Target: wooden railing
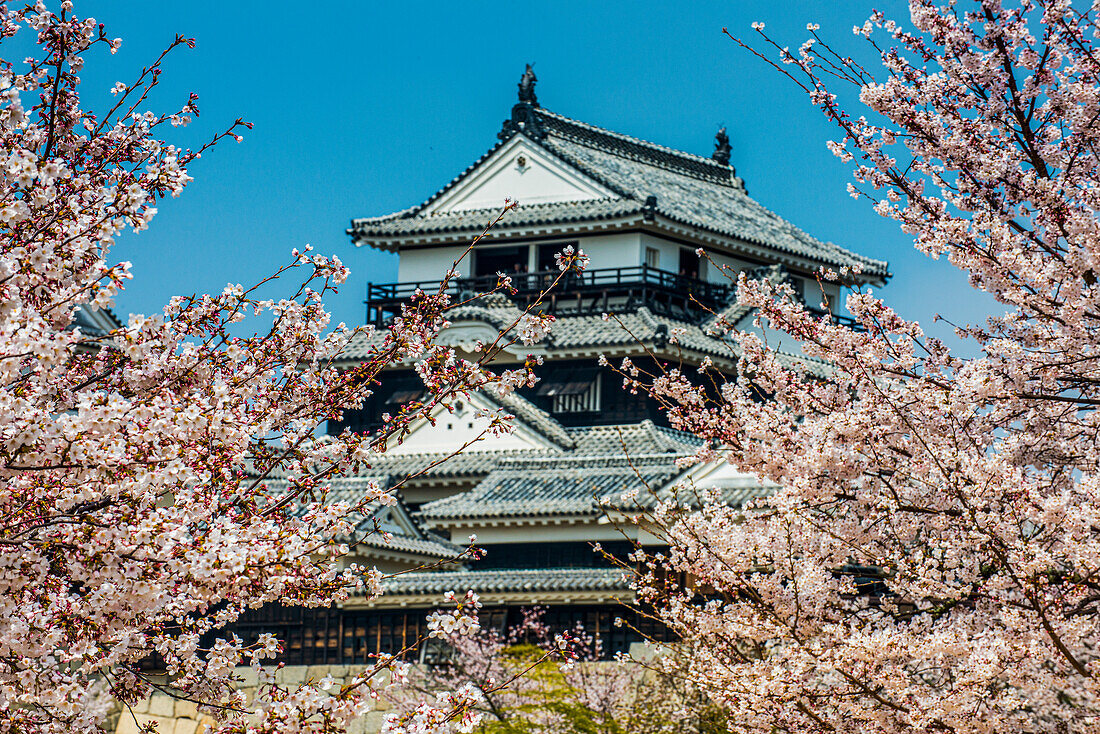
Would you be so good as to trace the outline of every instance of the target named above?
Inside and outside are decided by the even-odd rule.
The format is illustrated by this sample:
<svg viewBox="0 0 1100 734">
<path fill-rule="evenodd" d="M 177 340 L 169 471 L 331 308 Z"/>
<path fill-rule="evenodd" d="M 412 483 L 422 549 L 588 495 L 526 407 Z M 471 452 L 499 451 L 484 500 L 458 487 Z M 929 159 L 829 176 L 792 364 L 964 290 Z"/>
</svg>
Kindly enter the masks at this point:
<svg viewBox="0 0 1100 734">
<path fill-rule="evenodd" d="M 560 274 L 558 270 L 527 273 L 508 273 L 514 293 L 504 292 L 518 307 L 526 307 L 544 291 L 550 289 L 543 302 L 550 312 L 599 313 L 614 309 L 644 306 L 655 312 L 673 315 L 690 320 L 704 320 L 733 301 L 735 290 L 733 283 L 711 283 L 694 277 L 678 275 L 643 265 L 642 266 L 588 270 L 581 273 L 568 273 L 551 289 L 552 285 Z M 400 310 L 400 306 L 418 291 L 435 292 L 439 286 L 439 281 L 368 283 L 366 303 L 369 323 L 381 324 Z M 454 278 L 447 289 L 454 298 L 464 299 L 494 290 L 500 280 L 496 274 L 464 278 Z M 863 327 L 846 315 L 831 314 L 832 320 L 861 331 Z M 809 312 L 816 317 L 824 315 L 824 310 L 808 305 Z"/>
<path fill-rule="evenodd" d="M 733 296 L 733 285 L 725 283 L 712 283 L 692 277 L 678 275 L 643 265 L 635 267 L 597 269 L 565 274 L 544 300 L 550 310 L 599 312 L 608 308 L 612 299 L 626 299 L 636 305 L 646 305 L 660 311 L 674 310 L 697 312 L 724 306 Z M 400 304 L 418 291 L 433 292 L 439 288 L 438 280 L 394 283 L 368 284 L 367 296 L 368 318 L 375 323 L 400 310 Z M 526 273 L 508 273 L 514 293 L 508 293 L 509 298 L 521 306 L 531 302 L 552 285 L 561 273 L 555 270 Z M 461 299 L 496 289 L 499 277 L 493 274 L 452 280 L 447 291 Z"/>
</svg>

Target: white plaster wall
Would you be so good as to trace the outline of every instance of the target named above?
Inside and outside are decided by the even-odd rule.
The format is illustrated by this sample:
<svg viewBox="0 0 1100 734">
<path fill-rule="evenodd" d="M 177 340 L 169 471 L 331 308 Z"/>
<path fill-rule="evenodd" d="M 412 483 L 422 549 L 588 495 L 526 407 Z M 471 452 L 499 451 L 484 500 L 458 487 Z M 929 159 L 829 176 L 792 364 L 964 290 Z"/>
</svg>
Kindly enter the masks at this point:
<svg viewBox="0 0 1100 734">
<path fill-rule="evenodd" d="M 728 284 L 735 287 L 737 273 L 750 267 L 749 263 L 730 256 L 717 253 L 709 252 L 709 256 L 714 264 L 708 263 L 704 274 L 706 280 L 713 283 Z"/>
<path fill-rule="evenodd" d="M 450 246 L 418 249 L 405 249 L 400 252 L 398 266 L 398 282 L 440 281 L 456 259 L 462 255 L 466 248 L 462 246 Z M 460 277 L 467 277 L 470 271 L 470 259 L 468 255 L 459 263 L 458 272 Z"/>
<path fill-rule="evenodd" d="M 470 210 L 504 206 L 505 199 L 517 200 L 521 205 L 602 198 L 611 195 L 604 187 L 517 137 L 431 206 L 430 212 Z"/>
<path fill-rule="evenodd" d="M 462 411 L 448 412 L 440 406 L 435 412 L 435 425 L 425 421 L 420 424 L 399 444 L 387 450 L 391 454 L 453 451 L 480 437 L 489 424 L 489 419 L 477 416 L 477 407 L 465 401 Z M 548 443 L 516 421 L 513 432 L 499 435 L 486 435 L 472 444 L 468 450 L 479 451 L 491 451 L 509 449 L 546 448 Z"/>
<path fill-rule="evenodd" d="M 679 269 L 679 252 L 682 246 L 679 244 L 651 234 L 645 233 L 640 235 L 641 239 L 638 265 L 645 263 L 645 248 L 653 248 L 659 251 L 659 269 L 670 273 L 678 274 Z"/>
<path fill-rule="evenodd" d="M 844 312 L 844 306 L 840 294 L 839 284 L 827 282 L 820 282 L 814 277 L 791 276 L 795 280 L 801 280 L 803 284 L 804 301 L 807 306 L 813 308 L 821 308 L 827 298 L 829 310 L 835 314 Z"/>
<path fill-rule="evenodd" d="M 642 253 L 639 233 L 616 233 L 612 234 L 584 237 L 579 240 L 579 246 L 590 259 L 588 269 L 595 269 L 629 267 L 638 267 L 642 262 Z"/>
</svg>

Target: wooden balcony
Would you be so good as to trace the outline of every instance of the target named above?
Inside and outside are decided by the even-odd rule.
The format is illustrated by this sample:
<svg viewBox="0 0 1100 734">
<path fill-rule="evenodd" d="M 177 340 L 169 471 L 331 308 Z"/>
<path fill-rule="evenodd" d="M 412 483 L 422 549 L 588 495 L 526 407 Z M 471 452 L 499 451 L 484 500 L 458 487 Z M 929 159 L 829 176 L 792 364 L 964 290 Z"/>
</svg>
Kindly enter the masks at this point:
<svg viewBox="0 0 1100 734">
<path fill-rule="evenodd" d="M 545 310 L 556 313 L 601 313 L 613 310 L 619 311 L 646 306 L 652 311 L 696 321 L 705 319 L 711 310 L 720 310 L 733 299 L 734 285 L 727 283 L 711 283 L 695 278 L 677 275 L 643 265 L 639 267 L 596 269 L 577 274 L 567 274 L 544 299 Z M 368 284 L 366 303 L 369 323 L 380 324 L 399 312 L 401 304 L 419 290 L 433 293 L 439 286 L 438 281 Z M 560 273 L 556 270 L 530 273 L 510 273 L 515 293 L 506 295 L 520 308 L 525 308 L 553 283 Z M 453 279 L 449 288 L 450 295 L 460 300 L 493 290 L 499 281 L 495 275 Z"/>
</svg>

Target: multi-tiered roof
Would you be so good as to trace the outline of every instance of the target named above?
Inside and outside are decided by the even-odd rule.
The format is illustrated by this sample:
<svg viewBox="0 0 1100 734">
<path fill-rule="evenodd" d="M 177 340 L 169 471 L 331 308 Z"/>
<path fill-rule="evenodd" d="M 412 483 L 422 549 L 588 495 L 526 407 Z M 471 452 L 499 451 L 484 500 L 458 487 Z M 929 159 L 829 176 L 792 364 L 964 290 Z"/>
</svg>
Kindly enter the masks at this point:
<svg viewBox="0 0 1100 734">
<path fill-rule="evenodd" d="M 529 67 L 520 83 L 519 99 L 489 152 L 423 203 L 391 215 L 354 219 L 348 232 L 354 243 L 400 253 L 403 282 L 369 285 L 370 318 L 383 323 L 415 289 L 433 287 L 459 252 L 499 214 L 508 185 L 527 186 L 518 207 L 509 211 L 475 252 L 523 251 L 530 267 L 507 268 L 517 293 L 470 299 L 468 295 L 493 289 L 498 275 L 465 267 L 451 285 L 466 303 L 451 310 L 441 341 L 472 352 L 478 340 L 514 324 L 526 303 L 557 271 L 543 272 L 543 250 L 571 239 L 593 255 L 593 267 L 565 283 L 544 303 L 557 317 L 548 339 L 536 347 L 546 360 L 537 387 L 501 399 L 486 391 L 417 425 L 403 444 L 379 458 L 360 480 L 401 486 L 407 502 L 384 520 L 405 556 L 422 562 L 451 553 L 473 533 L 490 552 L 484 560 L 400 575 L 385 582 L 387 594 L 375 601 L 348 602 L 379 613 L 432 606 L 446 590 L 477 589 L 487 605 L 588 605 L 589 612 L 615 616 L 614 601 L 633 598 L 621 570 L 577 556 L 578 546 L 622 538 L 617 523 L 649 498 L 666 497 L 684 483 L 720 488 L 731 502 L 743 504 L 777 489 L 722 464 L 693 464 L 699 441 L 661 425 L 661 414 L 632 404 L 609 410 L 607 397 L 621 394 L 616 378 L 605 380 L 603 399 L 596 390 L 584 412 L 562 397 L 579 396 L 595 377 L 596 354 L 696 364 L 708 359 L 721 370 L 731 370 L 737 359 L 736 346 L 724 336 L 730 328 L 750 328 L 753 313 L 735 302 L 727 274 L 813 282 L 820 268 L 847 269 L 852 283 L 883 283 L 889 276 L 887 264 L 816 239 L 750 198 L 729 160 L 730 145 L 723 129 L 709 158 L 672 149 L 571 119 L 540 106 Z M 439 464 L 476 431 L 478 411 L 502 408 L 515 417 L 513 434 L 484 440 Z M 373 407 L 383 411 L 418 397 L 422 386 L 412 373 L 384 376 Z M 705 250 L 716 271 L 686 270 L 686 254 L 696 259 L 696 249 Z M 822 375 L 828 368 L 799 354 L 796 344 L 787 356 Z M 366 356 L 370 343 L 352 343 L 347 359 Z M 821 305 L 822 318 L 842 318 L 835 303 Z M 663 268 L 649 250 L 673 259 Z M 637 501 L 622 498 L 636 488 L 643 493 Z M 807 294 L 809 309 L 820 305 Z"/>
<path fill-rule="evenodd" d="M 720 130 L 716 152 L 711 158 L 680 151 L 572 119 L 541 107 L 534 94 L 534 76 L 528 78 L 529 94 L 522 89 L 520 98 L 498 136 L 498 142 L 470 167 L 420 205 L 385 216 L 354 219 L 348 232 L 356 244 L 388 249 L 417 247 L 476 236 L 499 212 L 499 207 L 436 212 L 433 206 L 519 137 L 524 139 L 604 189 L 603 196 L 573 200 L 528 204 L 523 203 L 494 229 L 497 237 L 542 236 L 565 227 L 574 232 L 645 228 L 714 244 L 762 263 L 779 263 L 802 271 L 819 266 L 859 268 L 867 280 L 881 282 L 888 277 L 887 264 L 815 238 L 750 198 L 729 160 L 728 139 Z"/>
</svg>

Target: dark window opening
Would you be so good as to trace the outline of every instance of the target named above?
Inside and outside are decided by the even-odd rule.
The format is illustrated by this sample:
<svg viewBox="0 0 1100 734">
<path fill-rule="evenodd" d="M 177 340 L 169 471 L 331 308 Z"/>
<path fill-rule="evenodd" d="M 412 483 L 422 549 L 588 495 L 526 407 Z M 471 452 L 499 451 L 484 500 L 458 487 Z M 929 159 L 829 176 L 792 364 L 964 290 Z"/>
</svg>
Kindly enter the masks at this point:
<svg viewBox="0 0 1100 734">
<path fill-rule="evenodd" d="M 492 276 L 499 272 L 507 275 L 527 272 L 529 247 L 525 246 L 518 246 L 514 247 L 493 247 L 474 250 L 474 276 Z"/>
<path fill-rule="evenodd" d="M 640 392 L 636 396 L 621 388 L 621 378 L 608 370 L 600 370 L 593 366 L 592 360 L 577 361 L 564 360 L 547 363 L 540 373 L 541 380 L 532 388 L 524 388 L 519 391 L 521 395 L 552 414 L 558 421 L 567 426 L 618 424 L 650 419 L 659 425 L 668 425 L 668 419 L 655 400 Z M 593 389 L 581 391 L 581 378 L 574 378 L 589 369 L 596 369 L 597 373 L 587 383 Z M 634 361 L 649 372 L 656 368 L 648 358 L 639 358 Z M 554 394 L 561 392 L 579 391 L 573 395 Z"/>
<path fill-rule="evenodd" d="M 385 401 L 385 405 L 400 405 L 408 403 L 421 397 L 424 391 L 423 389 L 412 388 L 414 389 L 395 390 Z"/>
<path fill-rule="evenodd" d="M 421 657 L 420 647 L 427 638 L 426 618 L 430 610 L 380 610 L 324 608 L 314 609 L 269 605 L 256 610 L 249 610 L 234 624 L 227 628 L 207 635 L 204 644 L 230 633 L 237 634 L 247 644 L 254 643 L 261 633 L 273 634 L 284 643 L 284 650 L 276 659 L 288 665 L 363 665 L 372 663 L 379 654 L 397 655 L 406 660 L 415 661 Z M 667 641 L 674 639 L 668 629 L 631 609 L 616 604 L 549 607 L 542 618 L 554 633 L 573 629 L 580 623 L 589 633 L 601 637 L 601 658 L 611 659 L 616 652 L 627 652 L 631 644 L 645 639 L 632 626 L 653 639 Z M 518 607 L 484 608 L 479 615 L 482 628 L 503 631 L 520 623 L 522 610 Z M 444 663 L 448 651 L 436 646 L 428 650 L 425 657 L 437 657 Z M 627 623 L 617 628 L 614 624 L 615 618 L 621 618 Z"/>
<path fill-rule="evenodd" d="M 679 254 L 679 275 L 692 278 L 698 278 L 699 270 L 701 259 L 694 251 L 686 248 L 681 248 Z"/>
<path fill-rule="evenodd" d="M 611 566 L 612 562 L 605 557 L 605 553 L 626 564 L 633 547 L 629 541 L 609 541 L 600 543 L 603 552 L 596 551 L 592 543 L 582 542 L 553 542 L 496 544 L 483 546 L 487 554 L 474 565 L 475 569 L 506 568 L 595 568 Z"/>
<path fill-rule="evenodd" d="M 357 433 L 369 433 L 378 429 L 381 425 L 381 414 L 386 413 L 394 414 L 400 406 L 414 400 L 424 399 L 425 393 L 423 381 L 414 371 L 387 372 L 379 376 L 379 384 L 373 386 L 373 393 L 364 400 L 362 409 L 345 411 L 343 422 L 330 421 L 328 431 L 335 436 L 347 428 Z"/>
</svg>

